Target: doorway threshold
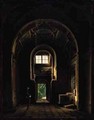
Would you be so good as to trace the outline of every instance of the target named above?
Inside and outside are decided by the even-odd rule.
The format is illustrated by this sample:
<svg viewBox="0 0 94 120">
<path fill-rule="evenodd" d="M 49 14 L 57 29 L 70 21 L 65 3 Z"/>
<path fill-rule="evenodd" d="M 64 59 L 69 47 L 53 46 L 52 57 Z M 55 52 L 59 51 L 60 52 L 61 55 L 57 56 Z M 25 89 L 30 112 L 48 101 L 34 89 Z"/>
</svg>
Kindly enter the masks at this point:
<svg viewBox="0 0 94 120">
<path fill-rule="evenodd" d="M 49 101 L 45 99 L 40 99 L 35 102 L 37 103 L 46 103 L 44 104 L 49 103 Z"/>
</svg>

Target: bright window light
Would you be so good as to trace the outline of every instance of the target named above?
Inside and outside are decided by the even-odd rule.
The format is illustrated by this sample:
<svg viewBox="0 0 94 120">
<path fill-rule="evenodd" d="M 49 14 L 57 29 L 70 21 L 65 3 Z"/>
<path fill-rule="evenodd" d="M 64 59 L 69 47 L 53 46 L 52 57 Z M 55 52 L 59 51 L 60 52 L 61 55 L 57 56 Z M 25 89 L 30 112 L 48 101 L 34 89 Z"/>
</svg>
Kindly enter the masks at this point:
<svg viewBox="0 0 94 120">
<path fill-rule="evenodd" d="M 48 64 L 48 55 L 43 55 L 42 58 L 42 63 L 44 64 Z"/>
<path fill-rule="evenodd" d="M 36 64 L 41 64 L 41 55 L 36 55 Z"/>
<path fill-rule="evenodd" d="M 49 62 L 48 58 L 49 60 L 48 55 L 36 55 L 35 58 L 35 63 L 38 64 L 48 64 Z"/>
</svg>

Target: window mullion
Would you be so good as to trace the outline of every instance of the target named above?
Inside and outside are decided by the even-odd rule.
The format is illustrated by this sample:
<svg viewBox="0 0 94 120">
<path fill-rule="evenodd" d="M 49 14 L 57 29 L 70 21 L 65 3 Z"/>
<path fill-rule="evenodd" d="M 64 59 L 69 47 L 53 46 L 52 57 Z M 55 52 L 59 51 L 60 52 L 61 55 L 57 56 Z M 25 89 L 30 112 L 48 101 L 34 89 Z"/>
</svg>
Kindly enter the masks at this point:
<svg viewBox="0 0 94 120">
<path fill-rule="evenodd" d="M 43 65 L 43 55 L 41 55 L 41 62 Z"/>
</svg>

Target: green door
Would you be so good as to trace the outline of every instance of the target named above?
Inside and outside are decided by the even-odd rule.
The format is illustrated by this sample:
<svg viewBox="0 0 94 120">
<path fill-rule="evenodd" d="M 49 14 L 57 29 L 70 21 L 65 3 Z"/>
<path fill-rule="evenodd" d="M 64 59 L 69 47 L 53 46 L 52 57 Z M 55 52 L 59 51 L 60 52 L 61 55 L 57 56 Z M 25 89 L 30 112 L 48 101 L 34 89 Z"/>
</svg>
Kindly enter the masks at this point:
<svg viewBox="0 0 94 120">
<path fill-rule="evenodd" d="M 46 100 L 46 84 L 40 83 L 39 82 L 37 89 L 38 87 L 38 94 L 37 92 L 38 96 L 37 94 L 37 100 L 44 101 L 42 100 Z"/>
</svg>

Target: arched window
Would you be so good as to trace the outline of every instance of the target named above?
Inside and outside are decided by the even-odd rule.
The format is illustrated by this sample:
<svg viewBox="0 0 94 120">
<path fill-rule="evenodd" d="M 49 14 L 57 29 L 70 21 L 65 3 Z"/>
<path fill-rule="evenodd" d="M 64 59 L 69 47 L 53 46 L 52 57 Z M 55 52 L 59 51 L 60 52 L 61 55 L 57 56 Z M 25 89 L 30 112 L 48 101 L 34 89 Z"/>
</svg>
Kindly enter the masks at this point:
<svg viewBox="0 0 94 120">
<path fill-rule="evenodd" d="M 41 45 L 39 46 L 34 48 L 31 53 L 30 58 L 30 78 L 31 80 L 35 80 L 36 73 L 37 74 L 41 73 L 39 72 L 43 73 L 43 72 L 48 74 L 52 74 L 51 75 L 52 80 L 56 80 L 57 76 L 56 67 L 56 56 L 55 51 L 49 46 L 45 45 Z"/>
</svg>

